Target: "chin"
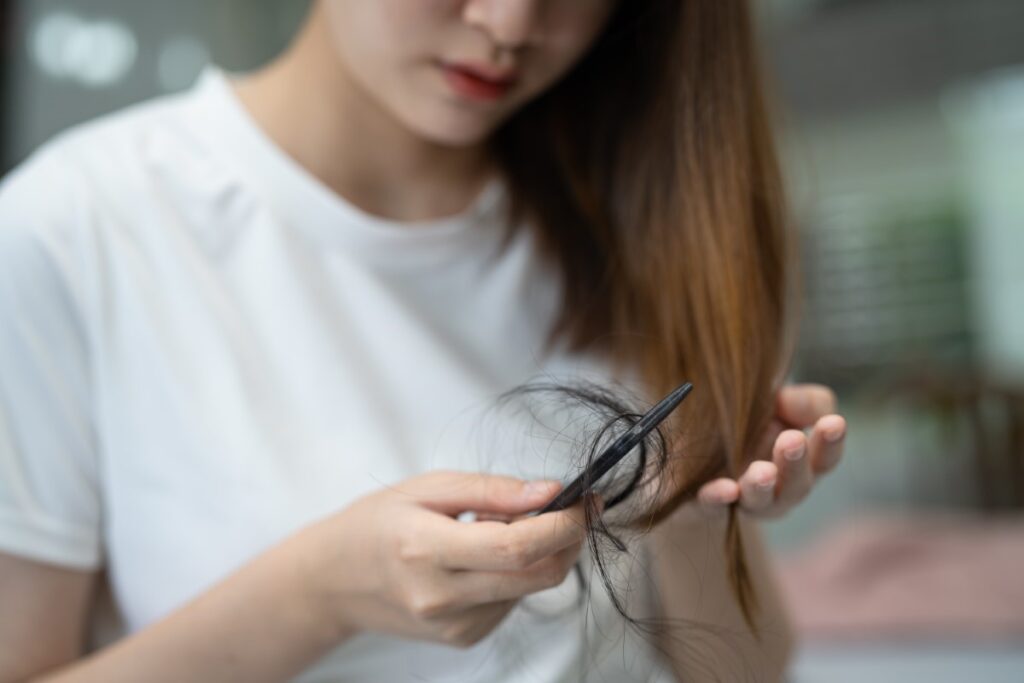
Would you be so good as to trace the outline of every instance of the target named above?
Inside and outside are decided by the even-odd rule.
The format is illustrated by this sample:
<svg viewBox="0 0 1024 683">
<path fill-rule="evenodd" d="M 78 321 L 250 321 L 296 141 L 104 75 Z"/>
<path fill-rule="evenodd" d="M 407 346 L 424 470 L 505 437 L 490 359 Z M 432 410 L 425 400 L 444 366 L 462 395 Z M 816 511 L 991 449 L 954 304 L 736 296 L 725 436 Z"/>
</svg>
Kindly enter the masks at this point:
<svg viewBox="0 0 1024 683">
<path fill-rule="evenodd" d="M 486 120 L 482 117 L 454 116 L 450 114 L 443 114 L 432 116 L 422 116 L 413 121 L 407 121 L 407 125 L 418 135 L 424 139 L 435 144 L 452 147 L 471 147 L 481 144 L 490 136 L 500 123 L 492 120 Z"/>
<path fill-rule="evenodd" d="M 493 127 L 468 128 L 465 126 L 447 125 L 422 126 L 418 132 L 420 136 L 432 143 L 439 145 L 458 148 L 463 147 L 473 147 L 479 145 L 489 137 Z"/>
</svg>

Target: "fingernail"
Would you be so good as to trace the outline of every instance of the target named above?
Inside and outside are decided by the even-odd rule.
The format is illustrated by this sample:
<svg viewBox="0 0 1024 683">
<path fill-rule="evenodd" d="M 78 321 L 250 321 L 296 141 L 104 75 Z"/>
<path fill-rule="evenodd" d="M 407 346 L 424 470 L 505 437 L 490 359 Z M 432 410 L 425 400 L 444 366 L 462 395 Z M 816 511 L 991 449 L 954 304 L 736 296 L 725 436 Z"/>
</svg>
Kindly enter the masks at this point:
<svg viewBox="0 0 1024 683">
<path fill-rule="evenodd" d="M 555 484 L 555 482 L 544 480 L 539 480 L 537 481 L 531 481 L 526 484 L 523 489 L 523 493 L 524 497 L 532 499 L 541 495 L 542 494 L 550 494 Z"/>
<path fill-rule="evenodd" d="M 803 444 L 798 446 L 784 451 L 784 457 L 788 460 L 794 462 L 799 461 L 803 457 L 805 449 Z"/>
<path fill-rule="evenodd" d="M 840 429 L 838 430 L 826 431 L 823 436 L 825 440 L 831 443 L 835 443 L 842 439 L 844 435 L 844 430 Z"/>
<path fill-rule="evenodd" d="M 756 482 L 756 486 L 762 489 L 770 489 L 774 487 L 776 483 L 776 479 L 773 477 Z"/>
</svg>

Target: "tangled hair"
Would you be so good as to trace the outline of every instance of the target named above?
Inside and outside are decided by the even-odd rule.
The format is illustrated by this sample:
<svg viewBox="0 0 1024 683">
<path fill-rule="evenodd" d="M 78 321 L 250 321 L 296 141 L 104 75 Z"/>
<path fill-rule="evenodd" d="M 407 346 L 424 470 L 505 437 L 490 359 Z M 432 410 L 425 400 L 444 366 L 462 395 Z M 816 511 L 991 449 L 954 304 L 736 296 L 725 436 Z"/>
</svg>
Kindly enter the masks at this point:
<svg viewBox="0 0 1024 683">
<path fill-rule="evenodd" d="M 614 609 L 632 626 L 642 628 L 646 625 L 630 614 L 618 593 L 610 568 L 612 554 L 628 553 L 629 547 L 622 534 L 649 524 L 651 519 L 650 499 L 657 500 L 664 485 L 663 476 L 673 455 L 670 448 L 672 439 L 660 425 L 638 443 L 633 453 L 597 481 L 587 483 L 586 489 L 595 495 L 586 495 L 582 501 L 587 531 L 587 543 L 596 573 L 604 586 Z M 556 406 L 571 413 L 582 412 L 593 427 L 579 439 L 573 439 L 572 468 L 584 473 L 609 445 L 641 419 L 643 413 L 622 390 L 615 390 L 590 382 L 560 384 L 544 382 L 519 386 L 500 397 L 499 403 L 504 404 L 516 399 L 526 399 L 525 406 L 537 420 L 541 412 Z M 584 590 L 580 596 L 585 600 L 588 584 L 578 564 L 577 576 Z"/>
<path fill-rule="evenodd" d="M 671 447 L 688 455 L 664 462 L 664 493 L 645 523 L 659 523 L 714 476 L 739 476 L 754 455 L 759 437 L 771 420 L 774 393 L 792 356 L 795 246 L 785 222 L 781 181 L 761 84 L 749 0 L 620 0 L 606 28 L 591 50 L 564 79 L 516 113 L 492 138 L 493 151 L 511 192 L 510 229 L 534 229 L 542 251 L 562 276 L 563 301 L 551 341 L 607 357 L 613 366 L 641 375 L 651 396 L 665 395 L 682 377 L 700 387 L 670 428 L 680 437 Z M 733 588 L 748 623 L 752 624 L 755 601 L 733 508 L 725 541 Z M 611 407 L 605 395 L 596 405 Z"/>
<path fill-rule="evenodd" d="M 716 650 L 705 647 L 711 642 L 734 643 L 743 638 L 731 628 L 699 620 L 635 615 L 625 599 L 624 590 L 628 590 L 633 578 L 617 573 L 620 558 L 632 559 L 633 541 L 649 529 L 664 495 L 674 495 L 664 477 L 674 462 L 694 456 L 678 449 L 679 435 L 663 422 L 635 447 L 634 451 L 596 481 L 588 482 L 585 489 L 596 494 L 582 498 L 588 554 L 592 563 L 589 574 L 578 561 L 574 573 L 580 590 L 575 609 L 589 609 L 592 588 L 589 576 L 596 576 L 612 608 L 628 627 L 647 640 L 649 644 L 671 660 L 675 647 L 687 652 L 687 664 L 691 672 L 708 679 L 718 679 L 721 665 L 740 675 L 756 678 L 741 659 L 718 665 L 714 660 Z M 516 408 L 526 408 L 531 419 L 562 442 L 567 436 L 570 461 L 567 479 L 588 469 L 610 444 L 639 421 L 649 406 L 621 386 L 610 387 L 579 381 L 569 384 L 548 381 L 521 385 L 501 396 L 499 406 L 516 401 Z M 747 621 L 755 638 L 760 639 L 760 630 L 748 616 Z M 532 612 L 537 609 L 527 601 L 522 608 Z M 559 416 L 552 425 L 547 422 L 552 412 Z"/>
</svg>

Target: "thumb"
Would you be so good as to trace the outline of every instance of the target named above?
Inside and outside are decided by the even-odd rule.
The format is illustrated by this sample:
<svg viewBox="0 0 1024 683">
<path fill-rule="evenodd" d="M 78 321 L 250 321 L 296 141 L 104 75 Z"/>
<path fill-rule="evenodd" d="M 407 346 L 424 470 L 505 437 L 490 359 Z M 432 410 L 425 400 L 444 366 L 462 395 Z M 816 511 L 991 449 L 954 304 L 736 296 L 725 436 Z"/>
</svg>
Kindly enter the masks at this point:
<svg viewBox="0 0 1024 683">
<path fill-rule="evenodd" d="M 541 507 L 557 494 L 561 487 L 560 482 L 544 480 L 527 481 L 511 477 L 488 475 L 475 473 L 437 472 L 420 478 L 415 494 L 421 504 L 443 514 L 454 516 L 466 511 L 512 515 L 522 514 Z"/>
</svg>

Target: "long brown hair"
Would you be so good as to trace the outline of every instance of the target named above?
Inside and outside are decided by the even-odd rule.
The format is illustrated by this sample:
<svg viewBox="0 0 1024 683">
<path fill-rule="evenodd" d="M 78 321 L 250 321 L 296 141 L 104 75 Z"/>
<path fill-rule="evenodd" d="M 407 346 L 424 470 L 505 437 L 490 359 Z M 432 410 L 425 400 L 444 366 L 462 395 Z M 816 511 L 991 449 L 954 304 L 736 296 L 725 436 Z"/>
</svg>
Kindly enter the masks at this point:
<svg viewBox="0 0 1024 683">
<path fill-rule="evenodd" d="M 606 352 L 615 363 L 639 370 L 653 393 L 664 393 L 686 378 L 697 388 L 678 425 L 686 441 L 668 474 L 669 492 L 647 521 L 658 523 L 714 476 L 742 474 L 772 416 L 773 394 L 790 356 L 793 246 L 784 219 L 781 181 L 761 84 L 750 8 L 745 0 L 620 0 L 614 16 L 589 54 L 562 82 L 517 113 L 494 137 L 495 152 L 511 189 L 513 223 L 534 225 L 543 246 L 563 274 L 564 300 L 554 337 L 568 341 L 573 349 Z M 737 599 L 751 624 L 754 601 L 733 508 L 725 544 Z"/>
</svg>

